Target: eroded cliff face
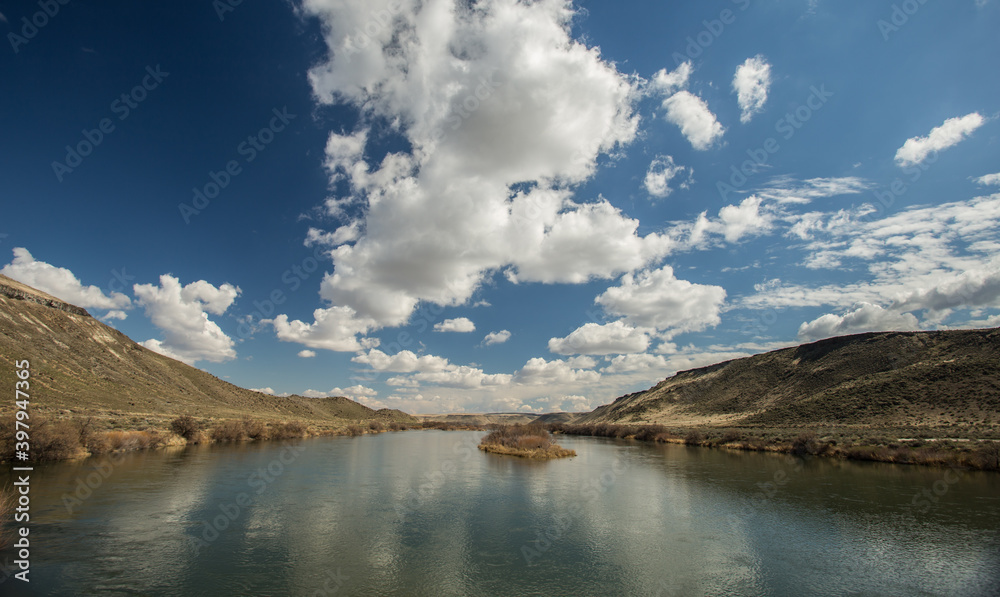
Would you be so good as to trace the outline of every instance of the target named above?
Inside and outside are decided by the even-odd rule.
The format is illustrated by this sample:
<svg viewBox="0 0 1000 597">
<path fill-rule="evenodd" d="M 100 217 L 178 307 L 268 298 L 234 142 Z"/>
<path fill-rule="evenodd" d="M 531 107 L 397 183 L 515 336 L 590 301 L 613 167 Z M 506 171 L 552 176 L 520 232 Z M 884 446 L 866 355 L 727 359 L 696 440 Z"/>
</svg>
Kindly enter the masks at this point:
<svg viewBox="0 0 1000 597">
<path fill-rule="evenodd" d="M 0 275 L 0 295 L 16 300 L 23 300 L 81 316 L 90 317 L 90 315 L 84 308 L 69 304 L 54 297 L 46 294 L 24 285 L 4 275 Z"/>
</svg>

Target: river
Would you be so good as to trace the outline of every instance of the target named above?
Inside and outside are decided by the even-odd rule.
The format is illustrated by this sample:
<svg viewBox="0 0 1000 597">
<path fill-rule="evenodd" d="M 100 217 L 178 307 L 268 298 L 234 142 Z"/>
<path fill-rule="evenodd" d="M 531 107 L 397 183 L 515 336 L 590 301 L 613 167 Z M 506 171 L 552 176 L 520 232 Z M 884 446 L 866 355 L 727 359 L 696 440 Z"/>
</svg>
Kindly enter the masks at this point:
<svg viewBox="0 0 1000 597">
<path fill-rule="evenodd" d="M 543 462 L 484 454 L 475 449 L 481 432 L 412 431 L 365 436 L 183 448 L 36 467 L 31 479 L 30 584 L 8 577 L 0 586 L 3 595 L 464 595 L 653 595 L 1000 595 L 1000 474 L 728 451 L 560 435 L 559 444 L 577 451 L 577 458 Z"/>
</svg>

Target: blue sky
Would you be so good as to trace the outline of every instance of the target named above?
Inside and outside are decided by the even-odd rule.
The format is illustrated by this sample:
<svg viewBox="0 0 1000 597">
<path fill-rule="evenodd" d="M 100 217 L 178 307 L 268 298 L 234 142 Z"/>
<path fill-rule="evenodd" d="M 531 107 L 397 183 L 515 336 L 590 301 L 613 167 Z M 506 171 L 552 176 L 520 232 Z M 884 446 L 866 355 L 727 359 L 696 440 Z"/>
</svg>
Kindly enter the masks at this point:
<svg viewBox="0 0 1000 597">
<path fill-rule="evenodd" d="M 238 384 L 279 394 L 346 395 L 370 405 L 419 412 L 587 410 L 685 369 L 830 336 L 874 330 L 1000 326 L 1000 80 L 995 76 L 1000 12 L 995 0 L 872 2 L 721 0 L 710 2 L 441 2 L 325 0 L 263 3 L 74 2 L 0 3 L 3 153 L 0 246 L 2 273 L 74 302 L 143 344 Z"/>
</svg>

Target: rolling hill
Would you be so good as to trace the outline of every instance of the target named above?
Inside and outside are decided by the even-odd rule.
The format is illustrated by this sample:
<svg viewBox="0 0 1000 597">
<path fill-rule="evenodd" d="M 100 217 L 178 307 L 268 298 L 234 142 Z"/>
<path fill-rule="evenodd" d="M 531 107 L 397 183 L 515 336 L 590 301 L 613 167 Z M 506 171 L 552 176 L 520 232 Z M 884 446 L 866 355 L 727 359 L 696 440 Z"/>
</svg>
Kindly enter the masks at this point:
<svg viewBox="0 0 1000 597">
<path fill-rule="evenodd" d="M 876 427 L 997 430 L 1000 425 L 1000 329 L 954 331 L 869 333 L 838 337 L 677 373 L 648 390 L 621 397 L 575 419 L 573 423 L 642 423 L 687 426 L 789 427 L 812 425 L 839 425 Z"/>
<path fill-rule="evenodd" d="M 14 360 L 29 359 L 31 366 L 31 407 L 33 414 L 57 416 L 94 416 L 102 419 L 160 421 L 183 414 L 207 418 L 237 418 L 248 416 L 264 420 L 296 420 L 337 424 L 368 419 L 415 422 L 414 418 L 400 411 L 384 409 L 377 411 L 343 397 L 315 399 L 298 396 L 278 397 L 241 388 L 188 365 L 146 349 L 118 331 L 92 318 L 86 310 L 0 275 L 0 386 L 13 391 L 15 380 Z M 13 410 L 13 399 L 0 403 L 0 414 Z"/>
</svg>

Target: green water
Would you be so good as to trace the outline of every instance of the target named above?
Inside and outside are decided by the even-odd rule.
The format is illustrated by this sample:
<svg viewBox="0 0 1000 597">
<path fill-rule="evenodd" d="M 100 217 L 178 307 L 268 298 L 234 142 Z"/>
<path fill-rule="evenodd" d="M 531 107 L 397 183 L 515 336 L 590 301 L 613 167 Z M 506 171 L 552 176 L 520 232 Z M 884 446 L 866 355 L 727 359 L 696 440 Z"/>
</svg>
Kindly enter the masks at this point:
<svg viewBox="0 0 1000 597">
<path fill-rule="evenodd" d="M 562 436 L 559 443 L 578 452 L 577 458 L 542 463 L 484 454 L 474 448 L 482 433 L 421 431 L 359 437 L 197 448 L 47 466 L 32 474 L 30 584 L 7 578 L 0 586 L 3 595 L 992 595 L 1000 595 L 1000 475 L 892 465 L 866 464 Z"/>
</svg>

